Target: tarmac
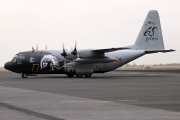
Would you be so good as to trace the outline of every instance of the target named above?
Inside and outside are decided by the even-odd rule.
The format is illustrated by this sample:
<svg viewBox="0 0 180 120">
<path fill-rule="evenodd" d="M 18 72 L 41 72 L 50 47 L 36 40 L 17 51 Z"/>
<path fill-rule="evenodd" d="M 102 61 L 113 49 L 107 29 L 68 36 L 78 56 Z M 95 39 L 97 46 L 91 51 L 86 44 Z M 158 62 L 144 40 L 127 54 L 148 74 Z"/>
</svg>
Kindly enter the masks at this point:
<svg viewBox="0 0 180 120">
<path fill-rule="evenodd" d="M 180 71 L 113 71 L 105 74 L 93 74 L 92 78 L 68 78 L 64 75 L 46 75 L 30 76 L 26 79 L 21 78 L 20 74 L 9 72 L 0 72 L 0 120 L 180 120 Z"/>
</svg>

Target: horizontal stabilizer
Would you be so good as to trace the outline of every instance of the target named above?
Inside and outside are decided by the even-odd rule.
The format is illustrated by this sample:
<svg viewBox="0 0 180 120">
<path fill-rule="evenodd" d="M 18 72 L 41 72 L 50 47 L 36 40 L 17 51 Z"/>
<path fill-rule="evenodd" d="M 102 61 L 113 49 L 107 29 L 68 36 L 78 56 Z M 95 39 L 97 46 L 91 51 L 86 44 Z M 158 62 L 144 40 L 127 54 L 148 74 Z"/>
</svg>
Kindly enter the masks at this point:
<svg viewBox="0 0 180 120">
<path fill-rule="evenodd" d="M 145 53 L 148 54 L 161 52 L 163 53 L 176 51 L 172 49 L 169 50 L 146 50 Z"/>
</svg>

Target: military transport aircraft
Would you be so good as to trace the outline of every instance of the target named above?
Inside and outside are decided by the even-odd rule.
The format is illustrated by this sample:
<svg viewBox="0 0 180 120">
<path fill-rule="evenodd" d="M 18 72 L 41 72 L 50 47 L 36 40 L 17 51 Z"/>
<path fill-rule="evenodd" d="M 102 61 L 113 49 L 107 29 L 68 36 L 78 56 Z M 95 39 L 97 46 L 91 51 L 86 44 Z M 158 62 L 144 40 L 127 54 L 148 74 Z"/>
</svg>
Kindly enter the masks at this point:
<svg viewBox="0 0 180 120">
<path fill-rule="evenodd" d="M 169 50 L 165 50 L 163 40 L 162 33 L 159 16 L 156 10 L 149 11 L 147 16 L 137 38 L 134 44 L 130 46 L 124 47 L 115 48 L 101 49 L 93 49 L 77 50 L 76 45 L 73 51 L 69 53 L 65 50 L 63 44 L 63 50 L 35 50 L 17 53 L 14 58 L 9 62 L 5 63 L 4 67 L 8 70 L 13 71 L 11 72 L 21 73 L 22 78 L 26 78 L 29 76 L 40 74 L 65 74 L 69 77 L 77 76 L 75 77 L 90 77 L 94 73 L 104 73 L 115 69 L 121 66 L 146 54 L 156 53 L 161 52 L 166 53 L 164 52 L 169 52 L 176 51 L 171 49 Z"/>
</svg>

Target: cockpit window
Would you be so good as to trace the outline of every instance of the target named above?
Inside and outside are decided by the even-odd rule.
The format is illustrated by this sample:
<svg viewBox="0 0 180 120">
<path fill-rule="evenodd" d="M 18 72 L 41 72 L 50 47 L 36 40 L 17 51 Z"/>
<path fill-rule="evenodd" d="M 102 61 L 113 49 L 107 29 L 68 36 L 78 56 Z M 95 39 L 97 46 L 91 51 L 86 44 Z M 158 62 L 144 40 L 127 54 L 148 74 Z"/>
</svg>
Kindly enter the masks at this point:
<svg viewBox="0 0 180 120">
<path fill-rule="evenodd" d="M 19 53 L 21 54 L 16 54 L 14 58 L 25 59 L 25 54 L 23 54 Z"/>
<path fill-rule="evenodd" d="M 23 54 L 19 54 L 19 58 L 21 59 L 25 59 L 25 55 Z"/>
</svg>

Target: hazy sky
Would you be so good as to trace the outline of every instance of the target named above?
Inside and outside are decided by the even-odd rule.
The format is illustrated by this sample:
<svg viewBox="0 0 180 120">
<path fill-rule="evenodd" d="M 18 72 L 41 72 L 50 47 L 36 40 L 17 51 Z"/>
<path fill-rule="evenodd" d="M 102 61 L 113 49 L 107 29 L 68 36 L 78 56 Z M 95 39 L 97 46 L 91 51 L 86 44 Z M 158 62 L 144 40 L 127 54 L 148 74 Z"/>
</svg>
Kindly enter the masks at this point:
<svg viewBox="0 0 180 120">
<path fill-rule="evenodd" d="M 165 48 L 170 49 L 172 48 L 178 51 L 171 53 L 161 53 L 150 55 L 146 55 L 132 62 L 132 63 L 143 64 L 173 63 L 180 63 L 180 15 L 180 0 L 0 0 L 0 53 L 1 57 L 0 62 L 0 66 L 4 66 L 4 63 L 11 60 L 17 52 L 30 50 L 33 45 L 35 48 L 37 43 L 40 49 L 45 49 L 45 45 L 47 44 L 48 49 L 62 49 L 62 43 L 64 43 L 66 48 L 70 50 L 71 46 L 74 46 L 74 42 L 77 41 L 77 45 L 78 49 L 89 48 L 103 48 L 120 47 L 133 44 L 134 43 L 146 16 L 149 10 L 158 10 L 160 16 Z"/>
</svg>

